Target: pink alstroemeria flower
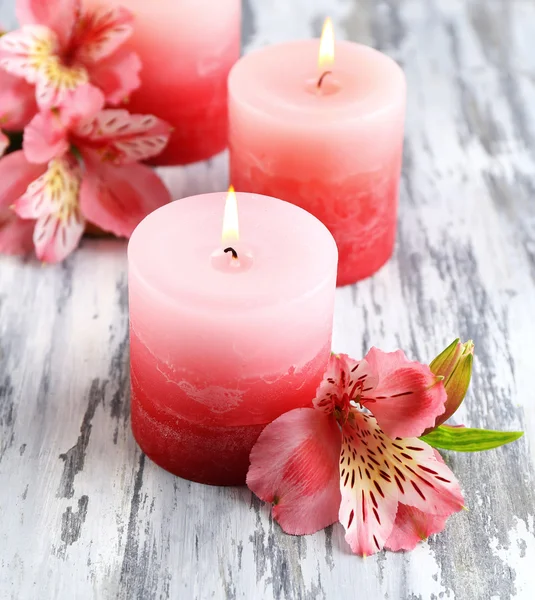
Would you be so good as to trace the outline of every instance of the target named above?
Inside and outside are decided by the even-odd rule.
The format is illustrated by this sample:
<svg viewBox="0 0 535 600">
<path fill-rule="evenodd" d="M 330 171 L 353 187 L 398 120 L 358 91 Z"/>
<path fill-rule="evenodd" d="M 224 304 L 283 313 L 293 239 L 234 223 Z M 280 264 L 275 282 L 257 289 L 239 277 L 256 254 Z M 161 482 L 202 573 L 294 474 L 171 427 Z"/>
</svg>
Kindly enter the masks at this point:
<svg viewBox="0 0 535 600">
<path fill-rule="evenodd" d="M 372 347 L 363 361 L 356 361 L 345 355 L 333 355 L 312 407 L 295 409 L 281 416 L 265 428 L 251 452 L 247 483 L 250 489 L 263 500 L 273 503 L 273 515 L 285 532 L 292 534 L 310 534 L 339 520 L 346 530 L 346 539 L 354 553 L 370 556 L 385 547 L 395 550 L 412 549 L 421 540 L 442 530 L 448 517 L 463 508 L 463 498 L 457 481 L 436 451 L 417 437 L 444 411 L 446 395 L 441 379 L 434 376 L 427 365 L 409 361 L 402 351 L 387 353 Z"/>
<path fill-rule="evenodd" d="M 16 13 L 22 28 L 5 34 L 0 39 L 0 67 L 34 85 L 37 102 L 41 108 L 63 107 L 72 102 L 72 94 L 81 85 L 95 86 L 103 91 L 107 102 L 111 104 L 120 104 L 140 83 L 138 75 L 141 68 L 141 63 L 136 53 L 120 49 L 132 32 L 133 15 L 123 7 L 110 7 L 105 4 L 93 10 L 84 10 L 81 0 L 17 0 Z"/>
<path fill-rule="evenodd" d="M 149 167 L 136 163 L 158 154 L 169 140 L 170 128 L 166 123 L 150 115 L 131 115 L 126 110 L 112 109 L 101 110 L 103 101 L 102 94 L 88 88 L 79 88 L 74 95 L 76 102 L 72 110 L 42 112 L 35 116 L 24 132 L 23 151 L 13 153 L 0 161 L 0 179 L 13 182 L 0 196 L 0 209 L 12 205 L 16 214 L 23 219 L 31 219 L 36 256 L 45 262 L 60 262 L 77 246 L 86 226 L 86 221 L 118 236 L 129 237 L 136 225 L 150 212 L 170 201 L 169 192 L 156 174 Z M 75 106 L 82 109 L 83 116 L 76 112 Z M 28 181 L 27 173 L 33 174 Z M 21 190 L 20 180 L 25 184 Z"/>
</svg>

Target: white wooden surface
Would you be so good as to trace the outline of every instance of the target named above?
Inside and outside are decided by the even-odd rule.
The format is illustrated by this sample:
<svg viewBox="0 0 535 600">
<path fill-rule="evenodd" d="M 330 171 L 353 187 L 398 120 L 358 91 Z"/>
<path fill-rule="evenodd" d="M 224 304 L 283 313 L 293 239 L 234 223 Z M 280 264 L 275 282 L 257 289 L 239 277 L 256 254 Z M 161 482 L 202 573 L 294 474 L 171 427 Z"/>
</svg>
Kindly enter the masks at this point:
<svg viewBox="0 0 535 600">
<path fill-rule="evenodd" d="M 330 599 L 531 599 L 535 597 L 535 394 L 533 385 L 535 350 L 535 2 L 531 0 L 252 0 L 245 4 L 245 50 L 281 40 L 317 35 L 325 14 L 332 15 L 338 35 L 374 45 L 400 61 L 408 76 L 409 102 L 398 242 L 395 257 L 375 278 L 337 291 L 334 348 L 360 357 L 372 343 L 384 349 L 404 348 L 411 356 L 427 361 L 456 335 L 476 340 L 474 386 L 458 419 L 470 425 L 527 431 L 525 437 L 514 445 L 479 455 L 448 455 L 446 459 L 462 482 L 469 511 L 452 517 L 445 532 L 407 554 L 382 553 L 364 560 L 349 554 L 339 525 L 309 537 L 296 538 L 283 535 L 266 508 L 245 489 L 205 487 L 175 478 L 154 465 L 139 452 L 130 433 L 125 242 L 85 240 L 77 253 L 62 266 L 50 267 L 0 257 L 0 599 L 7 599 Z M 220 156 L 208 163 L 165 173 L 177 197 L 226 187 L 226 156 Z M 0 0 L 0 20 L 12 24 L 12 0 Z"/>
</svg>

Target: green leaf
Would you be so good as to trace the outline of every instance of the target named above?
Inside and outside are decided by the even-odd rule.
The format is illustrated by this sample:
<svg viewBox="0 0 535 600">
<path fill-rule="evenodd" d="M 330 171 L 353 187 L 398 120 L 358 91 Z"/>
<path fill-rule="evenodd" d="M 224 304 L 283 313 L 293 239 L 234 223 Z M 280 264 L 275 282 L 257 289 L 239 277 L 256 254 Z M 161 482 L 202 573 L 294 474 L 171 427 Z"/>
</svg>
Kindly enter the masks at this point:
<svg viewBox="0 0 535 600">
<path fill-rule="evenodd" d="M 520 438 L 524 432 L 510 432 L 449 426 L 442 425 L 420 438 L 433 447 L 438 448 L 463 452 L 474 452 L 492 449 L 512 442 Z"/>
</svg>

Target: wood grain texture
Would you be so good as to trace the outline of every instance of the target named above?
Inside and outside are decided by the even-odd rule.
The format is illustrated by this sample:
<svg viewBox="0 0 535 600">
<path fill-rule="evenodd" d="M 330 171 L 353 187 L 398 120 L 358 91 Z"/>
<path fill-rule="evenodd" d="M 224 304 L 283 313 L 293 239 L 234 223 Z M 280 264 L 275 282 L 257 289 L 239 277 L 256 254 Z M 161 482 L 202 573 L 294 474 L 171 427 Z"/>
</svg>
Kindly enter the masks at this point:
<svg viewBox="0 0 535 600">
<path fill-rule="evenodd" d="M 408 77 L 409 104 L 396 257 L 372 279 L 337 291 L 334 348 L 359 357 L 373 344 L 387 350 L 402 347 L 415 358 L 428 360 L 457 334 L 476 341 L 473 387 L 457 420 L 473 426 L 526 430 L 526 436 L 511 446 L 476 455 L 447 454 L 446 459 L 462 482 L 469 511 L 452 517 L 445 531 L 407 554 L 381 553 L 364 561 L 349 554 L 339 525 L 309 537 L 286 537 L 270 518 L 269 510 L 245 489 L 207 487 L 181 480 L 159 469 L 138 451 L 129 429 L 128 348 L 125 242 L 85 240 L 79 250 L 61 266 L 51 267 L 0 257 L 0 599 L 300 599 L 530 599 L 535 597 L 535 414 L 532 379 L 535 350 L 535 75 L 535 2 L 528 0 L 292 0 L 250 0 L 244 5 L 246 50 L 280 40 L 317 35 L 325 14 L 332 15 L 338 35 L 373 45 L 400 61 Z M 223 155 L 205 164 L 162 172 L 177 197 L 226 187 L 227 157 Z M 0 0 L 0 21 L 12 25 L 13 2 Z"/>
</svg>

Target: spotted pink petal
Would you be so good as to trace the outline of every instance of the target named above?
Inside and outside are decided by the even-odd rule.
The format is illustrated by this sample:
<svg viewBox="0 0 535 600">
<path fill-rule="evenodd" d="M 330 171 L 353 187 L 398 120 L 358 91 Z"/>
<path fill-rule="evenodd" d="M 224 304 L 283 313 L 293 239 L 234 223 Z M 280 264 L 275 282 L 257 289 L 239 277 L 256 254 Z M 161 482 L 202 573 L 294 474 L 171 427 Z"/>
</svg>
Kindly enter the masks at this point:
<svg viewBox="0 0 535 600">
<path fill-rule="evenodd" d="M 408 438 L 400 440 L 392 440 L 382 431 L 373 416 L 353 410 L 343 429 L 343 441 L 340 459 L 340 476 L 342 499 L 340 510 L 340 521 L 346 529 L 346 539 L 356 554 L 369 555 L 382 549 L 392 533 L 399 503 L 415 508 L 427 514 L 447 516 L 462 509 L 463 499 L 458 482 L 445 464 L 437 459 L 433 448 L 417 438 Z"/>
<path fill-rule="evenodd" d="M 127 164 L 144 160 L 160 153 L 167 143 L 171 132 L 171 127 L 165 122 L 151 115 L 130 114 L 127 110 L 112 109 L 99 112 L 94 119 L 81 122 L 75 129 L 74 133 L 80 140 L 80 145 L 88 145 L 99 153 L 103 161 L 110 162 L 116 165 Z"/>
<path fill-rule="evenodd" d="M 16 13 L 18 20 L 21 25 L 43 25 L 55 32 L 63 48 L 67 45 L 70 39 L 75 21 L 79 15 L 80 5 L 80 0 L 16 0 Z"/>
<path fill-rule="evenodd" d="M 63 260 L 77 247 L 85 229 L 85 222 L 81 214 L 77 211 L 73 211 L 65 218 L 61 218 L 56 214 L 52 214 L 39 218 L 35 225 L 33 239 L 37 257 L 44 262 L 53 263 L 57 263 Z"/>
<path fill-rule="evenodd" d="M 313 533 L 335 522 L 340 504 L 339 480 L 337 467 L 339 458 L 341 434 L 334 418 L 320 411 L 310 408 L 301 408 L 287 412 L 266 427 L 250 453 L 251 464 L 247 476 L 247 486 L 262 500 L 273 503 L 273 516 L 285 532 L 297 535 Z"/>
<path fill-rule="evenodd" d="M 354 553 L 361 555 L 371 555 L 382 549 L 392 530 L 398 505 L 398 490 L 390 472 L 390 466 L 382 463 L 387 449 L 382 453 L 381 443 L 385 438 L 382 433 L 378 436 L 378 428 L 373 417 L 353 410 L 343 429 L 343 441 L 339 463 L 340 486 L 342 498 L 339 513 L 339 520 L 346 530 L 346 540 Z"/>
<path fill-rule="evenodd" d="M 50 58 L 56 54 L 59 49 L 59 44 L 56 34 L 47 27 L 39 25 L 29 25 L 5 34 L 0 39 L 0 66 L 8 72 L 25 79 L 30 83 L 35 84 Z"/>
<path fill-rule="evenodd" d="M 141 82 L 139 74 L 142 67 L 141 61 L 135 52 L 120 49 L 109 57 L 104 59 L 88 69 L 91 77 L 91 81 L 102 90 L 108 103 L 113 105 L 117 105 L 127 101 L 131 93 L 139 87 Z"/>
<path fill-rule="evenodd" d="M 403 504 L 399 504 L 392 532 L 385 545 L 389 549 L 394 551 L 403 550 L 412 550 L 421 541 L 433 534 L 439 533 L 443 530 L 450 515 L 433 515 Z M 434 456 L 437 461 L 444 464 L 442 457 L 436 449 L 434 449 Z"/>
<path fill-rule="evenodd" d="M 25 192 L 28 186 L 46 170 L 46 166 L 40 165 L 35 165 L 28 162 L 25 157 L 23 151 L 16 151 L 5 156 L 0 159 L 0 209 L 6 209 L 13 205 Z"/>
<path fill-rule="evenodd" d="M 372 412 L 386 434 L 393 438 L 419 436 L 426 428 L 434 425 L 437 416 L 444 412 L 447 396 L 442 382 L 433 374 L 428 366 L 417 362 L 409 361 L 402 350 L 387 353 L 373 347 L 364 358 L 378 377 L 378 382 L 375 388 L 362 394 L 361 403 Z"/>
<path fill-rule="evenodd" d="M 82 211 L 87 219 L 102 229 L 118 236 L 129 237 L 139 222 L 152 211 L 171 201 L 169 192 L 155 172 L 147 166 L 139 164 L 120 166 L 100 162 L 94 155 L 84 151 L 84 157 L 86 169 L 80 192 L 80 199 Z"/>
<path fill-rule="evenodd" d="M 9 145 L 9 139 L 0 129 L 0 157 L 2 156 Z"/>
<path fill-rule="evenodd" d="M 1 69 L 0 70 L 0 126 L 7 130 L 20 130 L 24 128 L 37 111 L 34 88 L 23 79 L 12 75 Z"/>
<path fill-rule="evenodd" d="M 84 67 L 78 64 L 67 65 L 59 56 L 50 56 L 43 64 L 38 74 L 36 82 L 36 99 L 39 107 L 43 109 L 52 108 L 61 108 L 70 105 L 75 102 L 75 94 L 78 87 L 86 85 L 90 85 L 88 72 Z"/>
<path fill-rule="evenodd" d="M 449 515 L 432 515 L 406 505 L 399 504 L 393 529 L 385 544 L 385 547 L 394 551 L 414 549 L 418 543 L 426 539 L 431 535 L 441 532 L 445 527 Z"/>
<path fill-rule="evenodd" d="M 66 153 L 69 149 L 69 144 L 68 133 L 65 129 L 58 115 L 51 111 L 45 111 L 37 114 L 25 129 L 23 139 L 23 150 L 28 161 L 33 163 L 40 164 L 47 163 L 54 158 L 59 157 Z"/>
<path fill-rule="evenodd" d="M 64 158 L 58 158 L 50 161 L 46 170 L 42 175 L 28 185 L 27 191 L 14 203 L 14 209 L 20 218 L 29 219 L 37 219 L 52 214 L 59 213 L 64 216 L 78 206 L 78 196 L 81 174 L 75 160 L 70 155 Z"/>
<path fill-rule="evenodd" d="M 74 47 L 76 47 L 76 60 L 87 66 L 92 65 L 109 56 L 119 48 L 131 35 L 133 31 L 133 23 L 134 19 L 132 13 L 123 7 L 110 7 L 103 5 L 83 14 L 77 25 L 74 35 Z"/>
<path fill-rule="evenodd" d="M 85 228 L 85 221 L 82 215 L 79 204 L 79 192 L 81 175 L 80 170 L 75 160 L 71 156 L 59 159 L 55 159 L 49 163 L 47 172 L 28 187 L 28 192 L 15 205 L 15 209 L 20 216 L 31 215 L 37 218 L 33 238 L 37 257 L 41 260 L 52 263 L 60 262 L 76 248 Z"/>
</svg>

